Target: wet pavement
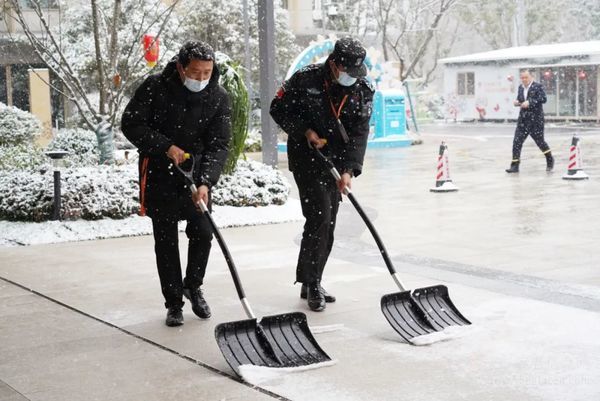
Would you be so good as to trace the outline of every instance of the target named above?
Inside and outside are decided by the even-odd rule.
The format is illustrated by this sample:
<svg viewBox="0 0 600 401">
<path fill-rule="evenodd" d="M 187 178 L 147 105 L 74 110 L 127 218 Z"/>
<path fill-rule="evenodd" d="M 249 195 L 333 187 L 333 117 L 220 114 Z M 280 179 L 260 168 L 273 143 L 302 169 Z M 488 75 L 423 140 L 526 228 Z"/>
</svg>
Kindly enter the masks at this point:
<svg viewBox="0 0 600 401">
<path fill-rule="evenodd" d="M 0 386 L 0 400 L 249 400 L 285 399 L 302 400 L 576 400 L 600 398 L 600 257 L 597 253 L 600 230 L 600 128 L 568 126 L 548 128 L 546 138 L 556 158 L 556 171 L 546 174 L 544 157 L 530 139 L 525 143 L 520 174 L 513 176 L 503 172 L 510 162 L 513 126 L 501 124 L 453 124 L 422 126 L 424 144 L 407 148 L 368 150 L 363 175 L 354 181 L 352 190 L 374 222 L 404 282 L 411 288 L 445 283 L 456 305 L 474 324 L 461 336 L 424 347 L 405 345 L 386 322 L 378 306 L 381 295 L 396 291 L 373 241 L 348 201 L 340 209 L 335 245 L 325 273 L 325 287 L 339 298 L 322 313 L 309 312 L 293 279 L 302 222 L 222 230 L 238 267 L 249 299 L 258 316 L 299 310 L 307 313 L 311 327 L 333 326 L 314 337 L 338 364 L 321 369 L 272 377 L 255 386 L 236 380 L 216 346 L 213 331 L 218 322 L 245 319 L 219 248 L 215 241 L 206 279 L 206 296 L 214 312 L 209 321 L 197 319 L 186 304 L 184 327 L 166 328 L 150 236 L 142 237 L 0 249 Z M 442 139 L 449 145 L 451 177 L 460 189 L 457 193 L 432 193 L 438 148 Z M 591 180 L 579 182 L 563 181 L 572 133 L 581 134 L 585 170 Z"/>
</svg>

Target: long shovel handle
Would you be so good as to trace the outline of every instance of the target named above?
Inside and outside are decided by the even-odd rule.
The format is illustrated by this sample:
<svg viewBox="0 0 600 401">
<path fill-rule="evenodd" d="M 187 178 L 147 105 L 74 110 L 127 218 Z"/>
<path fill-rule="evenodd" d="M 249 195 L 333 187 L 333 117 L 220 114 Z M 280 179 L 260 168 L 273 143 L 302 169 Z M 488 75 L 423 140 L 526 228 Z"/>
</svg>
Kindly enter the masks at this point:
<svg viewBox="0 0 600 401">
<path fill-rule="evenodd" d="M 210 225 L 224 256 L 231 274 L 238 296 L 247 315 L 251 320 L 256 318 L 246 297 L 238 272 L 228 248 L 207 207 L 203 200 L 200 200 L 198 205 L 206 218 L 208 219 Z M 197 191 L 196 187 L 193 183 L 191 187 L 193 193 Z"/>
<path fill-rule="evenodd" d="M 236 288 L 237 293 L 245 312 L 250 319 L 256 319 L 256 318 L 246 297 L 242 284 L 232 257 L 224 240 L 213 219 L 207 206 L 202 199 L 197 205 L 207 219 L 215 236 L 224 256 Z M 180 167 L 176 165 L 177 169 L 186 177 L 189 182 L 192 194 L 197 194 L 197 188 L 192 178 L 193 168 L 189 172 L 183 171 Z M 187 159 L 191 157 L 194 164 L 194 156 L 187 153 L 186 152 L 185 157 Z"/>
<path fill-rule="evenodd" d="M 390 274 L 401 291 L 406 291 L 405 287 L 402 283 L 395 269 L 387 251 L 376 229 L 360 205 L 348 186 L 344 187 L 344 193 L 349 199 L 365 223 L 373 237 L 378 247 Z M 319 157 L 325 162 L 326 162 L 333 177 L 338 181 L 341 179 L 341 176 L 332 162 L 316 148 L 313 148 Z"/>
</svg>

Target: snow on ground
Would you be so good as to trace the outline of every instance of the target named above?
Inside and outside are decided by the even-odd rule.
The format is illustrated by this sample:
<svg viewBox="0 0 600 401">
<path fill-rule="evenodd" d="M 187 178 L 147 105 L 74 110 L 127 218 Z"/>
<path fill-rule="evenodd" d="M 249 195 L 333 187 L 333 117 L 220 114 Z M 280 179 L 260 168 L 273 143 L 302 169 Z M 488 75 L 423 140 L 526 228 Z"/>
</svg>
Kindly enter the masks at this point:
<svg viewBox="0 0 600 401">
<path fill-rule="evenodd" d="M 450 326 L 441 331 L 431 333 L 424 335 L 414 337 L 409 340 L 411 344 L 419 346 L 430 345 L 438 342 L 451 340 L 452 339 L 462 337 L 466 335 L 471 331 L 473 331 L 473 326 Z"/>
<path fill-rule="evenodd" d="M 239 366 L 239 372 L 243 379 L 245 381 L 254 385 L 258 385 L 268 383 L 272 385 L 283 382 L 290 373 L 304 372 L 308 370 L 318 369 L 335 365 L 337 361 L 332 359 L 331 361 L 296 367 L 273 368 L 261 366 L 249 365 L 243 365 Z"/>
<path fill-rule="evenodd" d="M 40 223 L 33 223 L 0 221 L 0 246 L 7 246 L 30 245 L 89 240 L 132 236 L 147 235 L 152 233 L 151 219 L 146 217 L 132 216 L 124 219 L 104 219 L 92 221 L 86 220 L 64 221 L 51 221 Z M 300 202 L 296 199 L 289 198 L 285 205 L 273 205 L 261 207 L 254 207 L 214 206 L 213 216 L 219 228 L 234 227 L 288 222 L 301 220 L 302 216 Z M 184 231 L 185 227 L 184 221 L 180 223 L 180 231 Z"/>
</svg>

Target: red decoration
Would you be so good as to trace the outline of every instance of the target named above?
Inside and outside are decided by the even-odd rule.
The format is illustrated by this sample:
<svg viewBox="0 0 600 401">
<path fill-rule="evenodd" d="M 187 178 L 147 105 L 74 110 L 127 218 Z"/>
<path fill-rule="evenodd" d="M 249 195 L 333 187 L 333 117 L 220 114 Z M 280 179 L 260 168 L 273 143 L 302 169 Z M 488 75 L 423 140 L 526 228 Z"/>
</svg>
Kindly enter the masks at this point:
<svg viewBox="0 0 600 401">
<path fill-rule="evenodd" d="M 579 79 L 582 80 L 586 79 L 586 72 L 584 70 L 580 70 L 578 74 Z"/>
<path fill-rule="evenodd" d="M 147 62 L 147 66 L 151 68 L 155 66 L 157 62 L 159 55 L 159 40 L 155 35 L 145 34 L 142 39 L 144 50 L 144 57 Z"/>
</svg>

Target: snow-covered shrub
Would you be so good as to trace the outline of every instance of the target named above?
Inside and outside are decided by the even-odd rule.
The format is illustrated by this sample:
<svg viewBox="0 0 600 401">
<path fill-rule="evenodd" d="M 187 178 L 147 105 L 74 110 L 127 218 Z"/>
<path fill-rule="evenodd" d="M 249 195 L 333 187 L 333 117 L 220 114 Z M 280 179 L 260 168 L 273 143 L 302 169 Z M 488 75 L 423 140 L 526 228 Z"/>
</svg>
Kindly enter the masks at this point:
<svg viewBox="0 0 600 401">
<path fill-rule="evenodd" d="M 31 142 L 34 136 L 40 133 L 42 128 L 40 121 L 32 114 L 12 106 L 8 106 L 0 102 L 0 146 L 6 146 Z"/>
<path fill-rule="evenodd" d="M 73 129 L 61 129 L 56 132 L 54 137 L 47 148 L 48 151 L 61 150 L 68 151 L 69 155 L 64 158 L 66 167 L 84 166 L 92 166 L 98 164 L 99 156 L 98 144 L 96 134 L 90 130 L 79 128 Z"/>
<path fill-rule="evenodd" d="M 254 161 L 249 161 L 239 160 L 236 168 L 232 174 L 228 175 L 222 175 L 217 185 L 213 189 L 213 202 L 218 205 L 243 206 L 265 206 L 271 204 L 281 205 L 285 203 L 288 197 L 290 188 L 289 184 L 283 175 L 277 170 L 265 164 Z"/>
<path fill-rule="evenodd" d="M 67 168 L 61 172 L 61 218 L 66 219 L 77 219 L 94 220 L 104 218 L 123 218 L 139 212 L 138 168 L 135 164 L 119 166 L 103 166 Z M 289 192 L 289 183 L 280 172 L 259 162 L 240 160 L 234 173 L 230 175 L 223 175 L 213 190 L 213 202 L 218 205 L 243 206 L 264 206 L 272 204 L 280 205 L 286 202 Z M 45 221 L 51 218 L 53 211 L 53 169 L 42 171 L 0 170 L 0 188 L 10 188 L 10 191 L 0 191 L 0 219 L 18 221 Z"/>
<path fill-rule="evenodd" d="M 123 218 L 138 212 L 139 208 L 138 191 L 138 175 L 136 166 L 117 167 L 107 166 L 98 166 L 73 169 L 66 169 L 62 172 L 61 183 L 61 217 L 65 219 L 77 219 L 96 220 L 104 217 L 115 218 Z M 0 191 L 0 219 L 22 221 L 45 221 L 51 217 L 53 204 L 53 173 L 49 170 L 44 173 L 19 171 L 14 172 L 0 171 L 0 188 L 12 188 L 12 191 Z"/>
<path fill-rule="evenodd" d="M 0 170 L 11 170 L 15 171 L 22 170 L 33 170 L 45 168 L 49 168 L 51 163 L 50 159 L 44 155 L 41 149 L 32 143 L 26 143 L 10 146 L 0 146 Z"/>
<path fill-rule="evenodd" d="M 262 147 L 262 142 L 261 131 L 259 127 L 250 129 L 246 138 L 245 143 L 244 152 L 257 152 L 261 151 Z"/>
</svg>

